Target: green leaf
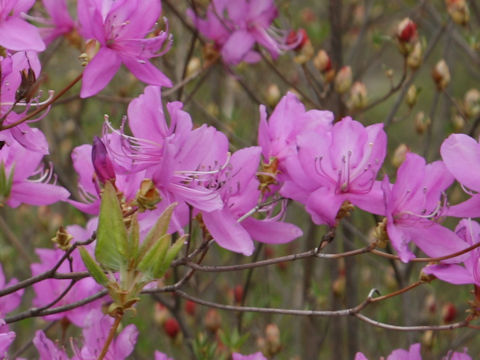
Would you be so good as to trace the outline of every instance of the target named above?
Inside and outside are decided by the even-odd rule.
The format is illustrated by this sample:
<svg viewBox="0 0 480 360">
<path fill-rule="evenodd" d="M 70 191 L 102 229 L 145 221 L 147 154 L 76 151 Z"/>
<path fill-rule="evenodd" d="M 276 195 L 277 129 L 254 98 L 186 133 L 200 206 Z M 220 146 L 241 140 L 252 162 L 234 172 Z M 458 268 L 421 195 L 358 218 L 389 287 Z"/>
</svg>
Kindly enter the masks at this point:
<svg viewBox="0 0 480 360">
<path fill-rule="evenodd" d="M 128 247 L 128 254 L 129 264 L 131 260 L 135 260 L 137 256 L 139 244 L 139 235 L 140 233 L 138 220 L 136 214 L 134 214 L 132 218 L 132 219 L 128 233 L 128 239 L 127 243 Z"/>
<path fill-rule="evenodd" d="M 79 251 L 82 259 L 89 273 L 90 273 L 97 283 L 105 287 L 107 287 L 109 280 L 99 265 L 95 261 L 84 247 L 79 247 Z"/>
<path fill-rule="evenodd" d="M 158 264 L 162 264 L 167 253 L 168 248 L 171 240 L 171 235 L 167 234 L 163 236 L 152 246 L 150 248 L 136 268 L 141 271 L 147 278 L 149 280 L 158 278 L 161 276 L 155 276 L 157 275 L 155 271 L 156 267 L 158 267 Z"/>
<path fill-rule="evenodd" d="M 185 240 L 188 235 L 185 234 L 176 241 L 167 251 L 163 260 L 156 263 L 154 274 L 155 278 L 159 278 L 163 276 L 170 266 L 172 262 L 180 251 L 184 244 Z"/>
<path fill-rule="evenodd" d="M 140 263 L 143 259 L 143 258 L 150 249 L 157 241 L 158 239 L 166 234 L 171 218 L 173 211 L 177 205 L 177 203 L 173 203 L 168 206 L 160 216 L 153 228 L 149 232 L 147 236 L 143 242 L 139 250 L 138 254 L 137 263 Z"/>
<path fill-rule="evenodd" d="M 98 262 L 110 270 L 118 271 L 125 264 L 128 257 L 127 231 L 124 223 L 119 201 L 114 187 L 110 181 L 106 181 L 104 189 L 100 208 L 99 223 L 97 231 L 97 242 L 95 252 L 95 256 Z"/>
</svg>

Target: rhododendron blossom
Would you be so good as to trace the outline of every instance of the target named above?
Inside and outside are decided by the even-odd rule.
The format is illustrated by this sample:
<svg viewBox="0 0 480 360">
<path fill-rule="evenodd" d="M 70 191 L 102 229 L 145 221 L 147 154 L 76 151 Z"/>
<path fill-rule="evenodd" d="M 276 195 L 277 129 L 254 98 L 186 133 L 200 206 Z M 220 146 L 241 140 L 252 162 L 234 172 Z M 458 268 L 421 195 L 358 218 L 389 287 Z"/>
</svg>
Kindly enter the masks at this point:
<svg viewBox="0 0 480 360">
<path fill-rule="evenodd" d="M 94 95 L 103 89 L 110 81 L 123 63 L 138 79 L 149 84 L 169 87 L 173 84 L 165 75 L 150 62 L 151 58 L 163 55 L 171 47 L 168 32 L 161 32 L 150 37 L 146 37 L 152 30 L 161 13 L 161 4 L 160 0 L 145 1 L 141 0 L 78 0 L 79 33 L 86 39 L 93 39 L 99 42 L 100 49 L 86 67 L 83 74 L 83 82 L 80 96 L 84 98 Z"/>
<path fill-rule="evenodd" d="M 299 149 L 297 157 L 289 157 L 286 161 L 286 165 L 290 179 L 286 181 L 280 192 L 285 196 L 305 204 L 315 223 L 334 225 L 338 211 L 344 201 L 349 201 L 363 209 L 370 211 L 380 208 L 381 192 L 379 185 L 375 180 L 386 154 L 386 136 L 381 123 L 366 127 L 348 117 L 338 122 L 329 131 L 311 131 L 298 136 L 297 141 Z"/>
<path fill-rule="evenodd" d="M 448 209 L 448 215 L 459 217 L 476 217 L 480 216 L 480 188 L 480 144 L 472 138 L 464 134 L 451 134 L 443 143 L 440 151 L 445 165 L 452 175 L 465 187 L 467 191 L 472 190 L 476 192 L 470 199 L 458 205 L 452 206 Z"/>
<path fill-rule="evenodd" d="M 279 219 L 271 218 L 260 220 L 251 217 L 241 218 L 245 215 L 249 216 L 249 211 L 255 208 L 260 198 L 259 183 L 255 176 L 259 161 L 259 157 L 261 149 L 257 147 L 251 147 L 236 151 L 225 168 L 213 177 L 209 185 L 219 189 L 224 205 L 222 209 L 210 212 L 202 211 L 202 218 L 209 231 L 218 244 L 227 249 L 247 255 L 251 255 L 254 249 L 252 238 L 265 243 L 285 243 L 301 236 L 302 232 L 296 225 L 275 221 Z"/>
<path fill-rule="evenodd" d="M 38 152 L 29 151 L 19 144 L 14 142 L 10 145 L 3 144 L 0 150 L 0 166 L 3 166 L 5 173 L 5 188 L 0 189 L 2 198 L 1 201 L 12 207 L 16 207 L 23 203 L 34 205 L 45 205 L 65 200 L 69 197 L 69 192 L 62 187 L 50 183 L 54 176 L 51 169 L 45 170 L 41 162 L 43 155 Z"/>
<path fill-rule="evenodd" d="M 40 37 L 38 29 L 34 26 L 25 21 L 22 17 L 22 13 L 28 12 L 35 2 L 35 0 L 4 0 L 0 2 L 0 46 L 9 50 L 20 51 L 27 50 L 42 51 L 45 49 L 45 45 Z"/>
<path fill-rule="evenodd" d="M 409 248 L 409 243 L 412 241 L 429 256 L 434 257 L 447 255 L 466 248 L 465 244 L 455 233 L 433 221 L 443 214 L 444 204 L 442 204 L 441 195 L 453 181 L 453 177 L 449 174 L 445 166 L 440 160 L 427 165 L 422 157 L 412 153 L 408 153 L 405 160 L 398 170 L 395 184 L 391 185 L 387 175 L 382 183 L 385 199 L 385 211 L 379 214 L 387 216 L 387 232 L 393 246 L 398 253 L 402 261 L 407 262 L 415 257 L 413 253 Z M 458 258 L 449 261 L 458 262 Z"/>
<path fill-rule="evenodd" d="M 463 284 L 473 284 L 480 288 L 480 250 L 477 248 L 469 252 L 465 258 L 464 256 L 464 266 L 457 264 L 444 264 L 430 265 L 424 268 L 423 272 L 427 274 L 431 274 L 442 280 L 456 285 Z M 467 247 L 476 244 L 480 241 L 480 224 L 469 219 L 463 219 L 458 225 L 455 230 L 456 234 L 465 242 L 464 246 Z"/>
<path fill-rule="evenodd" d="M 278 16 L 278 11 L 272 0 L 261 1 L 245 0 L 230 1 L 226 0 L 213 0 L 206 11 L 206 19 L 202 19 L 196 16 L 192 10 L 187 11 L 202 35 L 213 41 L 220 50 L 224 61 L 228 64 L 235 65 L 243 61 L 250 63 L 258 62 L 261 58 L 257 51 L 253 50 L 254 45 L 258 43 L 267 49 L 273 58 L 277 57 L 282 51 L 295 48 L 301 41 L 301 37 L 287 44 L 287 38 L 288 32 L 275 29 L 271 26 L 273 21 Z"/>
</svg>

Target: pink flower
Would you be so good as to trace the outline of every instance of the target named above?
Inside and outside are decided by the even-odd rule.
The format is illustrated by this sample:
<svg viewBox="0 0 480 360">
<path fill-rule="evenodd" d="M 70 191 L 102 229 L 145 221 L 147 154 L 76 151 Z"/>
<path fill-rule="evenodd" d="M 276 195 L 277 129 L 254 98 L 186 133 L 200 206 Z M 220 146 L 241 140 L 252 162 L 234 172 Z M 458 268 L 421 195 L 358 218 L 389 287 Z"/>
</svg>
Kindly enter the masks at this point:
<svg viewBox="0 0 480 360">
<path fill-rule="evenodd" d="M 15 332 L 9 330 L 8 324 L 7 326 L 2 318 L 1 320 L 0 318 L 0 359 L 8 359 L 6 352 L 7 352 L 9 347 L 13 342 L 14 341 L 16 336 Z"/>
<path fill-rule="evenodd" d="M 46 10 L 50 16 L 50 20 L 42 21 L 46 23 L 47 27 L 40 29 L 40 32 L 46 44 L 48 45 L 58 37 L 71 32 L 75 28 L 75 24 L 70 15 L 68 9 L 67 5 L 66 0 L 42 0 L 44 6 Z"/>
<path fill-rule="evenodd" d="M 297 137 L 298 155 L 287 158 L 285 162 L 289 177 L 280 191 L 282 195 L 293 199 L 305 204 L 315 223 L 334 225 L 336 221 L 336 216 L 343 202 L 347 200 L 367 211 L 374 211 L 382 208 L 382 194 L 379 184 L 375 180 L 386 154 L 386 135 L 381 124 L 377 124 L 366 127 L 351 118 L 347 117 L 333 125 L 330 131 L 322 130 L 305 132 Z"/>
<path fill-rule="evenodd" d="M 9 125 L 14 123 L 24 117 L 30 107 L 35 105 L 39 100 L 35 97 L 27 99 L 18 99 L 20 93 L 25 90 L 20 90 L 20 86 L 22 82 L 22 78 L 21 74 L 27 74 L 29 71 L 36 79 L 40 75 L 41 66 L 37 54 L 32 51 L 25 51 L 16 53 L 0 59 L 0 117 L 4 118 L 3 125 Z M 38 152 L 42 154 L 48 154 L 48 145 L 44 134 L 38 129 L 29 127 L 27 123 L 22 123 L 10 129 L 0 131 L 0 141 L 5 141 L 9 146 L 13 142 L 18 142 L 27 149 Z M 20 113 L 12 111 L 14 104 L 18 106 L 24 106 L 25 110 Z M 39 118 L 30 120 L 30 122 L 39 120 L 44 117 L 46 113 Z"/>
<path fill-rule="evenodd" d="M 160 0 L 145 1 L 141 0 L 78 0 L 78 16 L 80 25 L 79 32 L 85 39 L 94 39 L 100 43 L 100 49 L 84 70 L 81 97 L 85 98 L 94 95 L 103 89 L 113 77 L 122 63 L 140 80 L 149 84 L 161 86 L 172 86 L 171 81 L 158 69 L 150 63 L 149 59 L 163 55 L 170 47 L 169 35 L 165 31 L 151 37 L 145 38 L 153 28 L 161 13 L 161 5 Z"/>
<path fill-rule="evenodd" d="M 174 202 L 179 204 L 176 209 L 172 221 L 176 231 L 188 222 L 188 204 L 201 211 L 213 211 L 224 207 L 217 190 L 205 187 L 205 181 L 227 161 L 228 155 L 228 140 L 225 135 L 214 128 L 204 125 L 193 130 L 192 121 L 188 113 L 182 110 L 183 105 L 179 102 L 168 103 L 166 107 L 171 121 L 168 125 L 162 109 L 159 87 L 150 86 L 145 89 L 145 93 L 131 102 L 128 109 L 128 121 L 134 137 L 129 136 L 120 131 L 109 128 L 114 132 L 105 144 L 114 163 L 127 177 L 144 170 L 143 178 L 151 179 L 160 193 L 162 200 L 157 209 L 144 215 L 151 218 L 152 226 L 154 219 L 165 207 Z"/>
<path fill-rule="evenodd" d="M 258 167 L 260 151 L 260 147 L 252 147 L 239 150 L 233 154 L 226 167 L 212 176 L 208 187 L 218 188 L 224 204 L 222 209 L 209 212 L 202 212 L 202 217 L 205 224 L 212 236 L 219 245 L 229 250 L 241 253 L 248 256 L 252 254 L 254 247 L 253 239 L 266 243 L 284 243 L 289 242 L 302 235 L 302 231 L 294 225 L 278 221 L 278 217 L 267 216 L 263 221 L 249 216 L 249 212 L 256 207 L 260 198 L 259 183 L 256 177 L 256 172 Z"/>
<path fill-rule="evenodd" d="M 214 0 L 208 7 L 205 20 L 197 17 L 190 8 L 188 14 L 202 35 L 211 40 L 220 48 L 223 59 L 227 64 L 235 65 L 243 61 L 251 63 L 258 62 L 262 58 L 253 48 L 256 42 L 268 50 L 274 59 L 284 50 L 296 48 L 302 38 L 287 45 L 287 38 L 288 32 L 283 32 L 271 27 L 273 20 L 278 16 L 278 11 L 274 4 L 273 0 L 263 0 L 259 1 L 247 0 L 230 1 L 226 0 Z"/>
<path fill-rule="evenodd" d="M 387 358 L 387 360 L 422 360 L 421 351 L 420 353 L 421 347 L 422 346 L 418 343 L 410 346 L 409 350 L 398 349 L 393 351 Z M 355 360 L 368 360 L 364 354 L 359 352 L 355 355 Z"/>
<path fill-rule="evenodd" d="M 42 40 L 36 27 L 28 23 L 22 19 L 22 14 L 26 13 L 34 4 L 35 0 L 4 0 L 0 2 L 0 46 L 1 46 L 9 50 L 20 51 L 27 50 L 42 51 L 45 49 L 45 45 Z"/>
<path fill-rule="evenodd" d="M 279 102 L 267 122 L 267 115 L 265 106 L 260 105 L 260 121 L 258 133 L 258 143 L 262 150 L 262 154 L 265 162 L 268 163 L 276 159 L 279 164 L 279 174 L 276 180 L 281 184 L 288 176 L 285 161 L 291 156 L 297 156 L 297 137 L 302 134 L 310 132 L 323 132 L 331 129 L 334 116 L 332 112 L 315 110 L 306 111 L 304 106 L 293 93 L 288 92 Z"/>
<path fill-rule="evenodd" d="M 398 253 L 402 261 L 406 262 L 415 257 L 408 245 L 412 241 L 429 256 L 436 257 L 450 254 L 461 250 L 466 247 L 463 241 L 450 230 L 432 220 L 442 215 L 443 207 L 441 196 L 447 187 L 452 183 L 453 179 L 441 161 L 437 161 L 427 165 L 422 157 L 412 153 L 408 153 L 404 162 L 398 170 L 395 185 L 391 185 L 387 176 L 383 179 L 382 186 L 385 198 L 385 210 L 378 213 L 387 217 L 387 232 L 393 246 Z M 458 258 L 449 261 L 459 262 Z"/>
<path fill-rule="evenodd" d="M 267 360 L 267 358 L 260 352 L 258 352 L 253 354 L 247 355 L 243 355 L 239 353 L 233 353 L 232 356 L 232 360 Z"/>
<path fill-rule="evenodd" d="M 70 284 L 72 280 L 64 279 L 48 279 L 32 285 L 36 295 L 33 301 L 34 305 L 38 307 L 44 306 L 55 300 Z M 59 306 L 69 304 L 95 294 L 100 288 L 93 278 L 86 278 L 78 281 L 70 290 L 55 306 Z M 32 275 L 37 275 L 51 269 L 60 259 L 64 255 L 64 251 L 60 250 L 44 249 L 37 249 L 36 252 L 42 262 L 31 264 Z M 88 312 L 100 306 L 100 303 L 97 301 L 81 307 L 61 313 L 45 316 L 45 320 L 57 320 L 66 317 L 77 326 L 84 326 L 85 317 Z M 74 241 L 85 241 L 90 237 L 97 226 L 97 219 L 93 219 L 88 222 L 86 230 L 76 225 L 67 227 L 67 231 L 74 237 Z M 72 268 L 74 272 L 87 271 L 77 251 L 72 254 Z M 61 273 L 70 273 L 69 261 L 65 261 L 57 271 Z"/>
<path fill-rule="evenodd" d="M 464 266 L 456 264 L 446 264 L 430 265 L 424 268 L 423 272 L 427 274 L 431 274 L 444 281 L 454 284 L 473 284 L 480 288 L 480 249 L 476 248 L 468 253 L 464 261 Z M 463 219 L 455 229 L 456 235 L 464 241 L 464 247 L 468 247 L 477 243 L 480 241 L 480 224 L 470 219 Z"/>
<path fill-rule="evenodd" d="M 62 187 L 49 183 L 54 176 L 51 169 L 45 170 L 41 162 L 43 156 L 41 153 L 30 151 L 14 141 L 11 145 L 4 144 L 0 149 L 0 166 L 4 167 L 5 173 L 0 175 L 5 178 L 1 180 L 3 185 L 0 191 L 1 201 L 5 201 L 10 207 L 16 207 L 23 203 L 34 205 L 46 205 L 65 200 L 69 197 L 69 192 Z"/>
<path fill-rule="evenodd" d="M 110 329 L 114 321 L 110 316 L 104 314 L 99 310 L 92 310 L 85 318 L 85 325 L 82 331 L 84 342 L 81 351 L 76 344 L 72 343 L 74 356 L 70 359 L 64 349 L 60 348 L 44 335 L 43 331 L 37 331 L 33 342 L 40 356 L 40 360 L 93 360 L 97 359 L 101 352 L 105 343 Z M 127 325 L 112 342 L 106 355 L 104 360 L 124 360 L 132 353 L 137 340 L 138 331 L 134 325 Z"/>
<path fill-rule="evenodd" d="M 4 316 L 18 307 L 21 301 L 24 292 L 24 288 L 11 294 L 4 296 L 0 298 L 0 318 L 3 318 Z M 17 279 L 13 278 L 7 283 L 5 281 L 5 277 L 2 268 L 0 264 L 0 289 L 4 289 L 4 288 L 12 286 L 18 283 Z M 1 350 L 0 353 L 1 355 Z"/>
<path fill-rule="evenodd" d="M 153 360 L 174 360 L 174 359 L 169 357 L 165 354 L 161 352 L 157 351 L 155 351 L 155 355 L 154 353 L 155 359 Z"/>
<path fill-rule="evenodd" d="M 99 308 L 91 311 L 85 318 L 85 326 L 82 332 L 84 339 L 84 344 L 81 350 L 81 359 L 97 359 L 104 345 L 111 327 L 114 321 L 112 317 L 103 314 Z M 136 343 L 138 335 L 138 331 L 135 326 L 132 324 L 125 327 L 111 344 L 104 360 L 124 360 L 132 353 Z"/>
<path fill-rule="evenodd" d="M 463 187 L 477 192 L 468 200 L 455 206 L 451 206 L 448 210 L 448 215 L 459 217 L 479 217 L 480 215 L 480 187 L 480 144 L 472 138 L 464 134 L 451 134 L 443 143 L 440 150 L 442 158 L 448 170 Z"/>
</svg>

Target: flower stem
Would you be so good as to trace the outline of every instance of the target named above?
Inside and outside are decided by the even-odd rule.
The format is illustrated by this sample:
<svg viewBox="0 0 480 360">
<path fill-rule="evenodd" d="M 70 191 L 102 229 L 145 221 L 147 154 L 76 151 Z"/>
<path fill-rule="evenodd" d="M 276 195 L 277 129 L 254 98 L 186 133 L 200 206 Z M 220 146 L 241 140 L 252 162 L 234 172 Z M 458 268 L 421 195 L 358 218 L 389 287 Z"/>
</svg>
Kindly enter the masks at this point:
<svg viewBox="0 0 480 360">
<path fill-rule="evenodd" d="M 120 314 L 115 317 L 115 321 L 110 330 L 107 339 L 99 356 L 96 360 L 103 360 L 107 353 L 110 345 L 113 340 L 114 336 L 123 316 Z"/>
</svg>

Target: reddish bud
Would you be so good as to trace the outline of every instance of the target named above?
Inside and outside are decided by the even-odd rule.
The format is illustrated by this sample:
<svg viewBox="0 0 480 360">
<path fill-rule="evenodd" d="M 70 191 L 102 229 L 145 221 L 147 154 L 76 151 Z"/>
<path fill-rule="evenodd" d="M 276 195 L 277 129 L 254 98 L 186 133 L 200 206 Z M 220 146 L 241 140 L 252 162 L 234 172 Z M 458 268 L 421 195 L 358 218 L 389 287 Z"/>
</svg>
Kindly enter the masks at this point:
<svg viewBox="0 0 480 360">
<path fill-rule="evenodd" d="M 324 73 L 328 72 L 332 69 L 332 65 L 331 60 L 328 54 L 325 50 L 321 49 L 314 58 L 313 60 L 313 64 L 320 72 Z"/>
<path fill-rule="evenodd" d="M 164 330 L 168 336 L 172 339 L 176 338 L 177 334 L 179 333 L 180 329 L 178 322 L 175 318 L 168 318 L 163 325 Z"/>
<path fill-rule="evenodd" d="M 432 72 L 432 77 L 436 84 L 439 91 L 441 91 L 445 89 L 448 85 L 451 79 L 449 68 L 446 62 L 442 58 L 435 66 Z"/>
<path fill-rule="evenodd" d="M 100 182 L 103 184 L 107 181 L 111 180 L 115 180 L 115 172 L 111 161 L 108 155 L 107 149 L 101 139 L 95 136 L 93 141 L 92 152 L 92 162 L 97 176 Z"/>
<path fill-rule="evenodd" d="M 185 304 L 185 312 L 191 316 L 193 316 L 195 315 L 196 305 L 193 301 L 189 300 L 187 300 Z"/>
<path fill-rule="evenodd" d="M 241 303 L 244 295 L 244 290 L 242 285 L 236 285 L 234 289 L 234 299 L 236 303 Z"/>
<path fill-rule="evenodd" d="M 457 311 L 455 305 L 452 303 L 448 303 L 444 305 L 442 309 L 442 316 L 443 320 L 445 323 L 449 323 L 455 320 L 457 313 Z"/>
<path fill-rule="evenodd" d="M 401 42 L 410 42 L 417 37 L 417 26 L 410 18 L 406 18 L 401 21 L 397 27 L 397 31 L 396 33 L 397 39 Z"/>
<path fill-rule="evenodd" d="M 308 33 L 302 28 L 298 30 L 291 30 L 289 34 L 287 35 L 286 44 L 290 46 L 291 45 L 297 45 L 292 49 L 296 51 L 297 51 L 303 48 L 303 47 L 309 40 Z"/>
<path fill-rule="evenodd" d="M 220 328 L 221 324 L 221 317 L 219 313 L 214 309 L 210 309 L 206 314 L 204 320 L 204 324 L 207 329 L 213 333 L 217 333 L 215 332 Z"/>
<path fill-rule="evenodd" d="M 274 248 L 271 246 L 265 246 L 264 249 L 264 255 L 266 259 L 269 259 L 274 257 L 275 253 Z"/>
</svg>

